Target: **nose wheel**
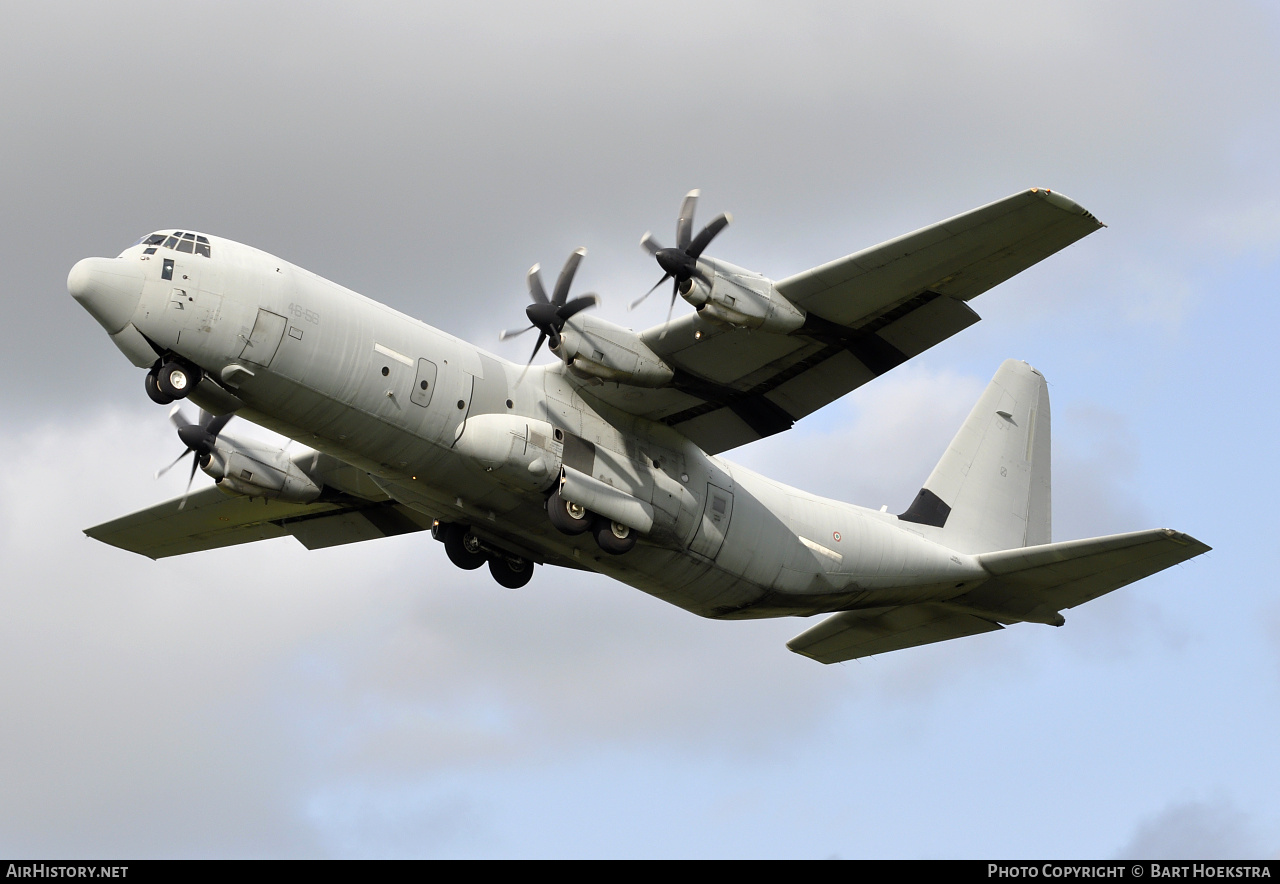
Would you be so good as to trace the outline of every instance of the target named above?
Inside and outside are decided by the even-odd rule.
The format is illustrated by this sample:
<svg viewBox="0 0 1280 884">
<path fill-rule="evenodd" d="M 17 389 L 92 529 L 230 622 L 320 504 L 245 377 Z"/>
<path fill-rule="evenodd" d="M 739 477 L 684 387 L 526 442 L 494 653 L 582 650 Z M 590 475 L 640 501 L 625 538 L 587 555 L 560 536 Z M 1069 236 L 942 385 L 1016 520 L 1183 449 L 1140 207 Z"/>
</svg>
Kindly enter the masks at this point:
<svg viewBox="0 0 1280 884">
<path fill-rule="evenodd" d="M 145 388 L 148 396 L 156 403 L 166 405 L 176 400 L 185 398 L 196 388 L 202 377 L 201 371 L 185 363 L 177 361 L 167 361 L 153 367 L 146 377 Z"/>
<path fill-rule="evenodd" d="M 161 392 L 158 386 L 157 380 L 158 368 L 154 368 L 145 376 L 145 389 L 148 396 L 153 402 L 162 405 L 166 405 L 170 404 L 174 401 L 173 397 L 168 396 Z"/>
</svg>

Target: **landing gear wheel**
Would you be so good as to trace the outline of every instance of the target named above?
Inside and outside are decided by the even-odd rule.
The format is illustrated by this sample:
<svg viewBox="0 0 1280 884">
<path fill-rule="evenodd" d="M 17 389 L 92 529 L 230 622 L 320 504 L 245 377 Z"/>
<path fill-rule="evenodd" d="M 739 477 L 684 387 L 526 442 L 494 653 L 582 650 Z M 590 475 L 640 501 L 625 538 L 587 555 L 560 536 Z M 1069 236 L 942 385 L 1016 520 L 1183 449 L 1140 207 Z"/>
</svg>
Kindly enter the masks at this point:
<svg viewBox="0 0 1280 884">
<path fill-rule="evenodd" d="M 591 514 L 583 507 L 568 501 L 561 497 L 558 488 L 547 498 L 546 507 L 549 518 L 554 528 L 567 535 L 579 535 L 591 529 L 592 519 Z"/>
<path fill-rule="evenodd" d="M 620 555 L 629 551 L 635 546 L 638 539 L 637 532 L 629 527 L 601 517 L 597 520 L 594 532 L 594 536 L 599 546 L 604 552 L 614 555 Z"/>
<path fill-rule="evenodd" d="M 534 568 L 533 563 L 522 558 L 514 558 L 510 559 L 500 556 L 492 556 L 488 562 L 490 571 L 496 582 L 507 589 L 518 589 L 524 586 L 530 581 Z"/>
<path fill-rule="evenodd" d="M 488 561 L 488 554 L 481 549 L 478 540 L 465 525 L 451 524 L 444 528 L 443 541 L 449 560 L 458 567 L 465 570 L 474 570 L 483 566 Z"/>
<path fill-rule="evenodd" d="M 184 398 L 192 392 L 200 380 L 200 376 L 198 372 L 183 364 L 176 362 L 163 364 L 156 376 L 156 385 L 160 393 L 175 400 Z"/>
<path fill-rule="evenodd" d="M 157 379 L 158 369 L 152 369 L 146 376 L 144 384 L 148 397 L 154 402 L 161 405 L 166 405 L 170 404 L 174 401 L 173 397 L 164 394 L 158 389 Z"/>
</svg>

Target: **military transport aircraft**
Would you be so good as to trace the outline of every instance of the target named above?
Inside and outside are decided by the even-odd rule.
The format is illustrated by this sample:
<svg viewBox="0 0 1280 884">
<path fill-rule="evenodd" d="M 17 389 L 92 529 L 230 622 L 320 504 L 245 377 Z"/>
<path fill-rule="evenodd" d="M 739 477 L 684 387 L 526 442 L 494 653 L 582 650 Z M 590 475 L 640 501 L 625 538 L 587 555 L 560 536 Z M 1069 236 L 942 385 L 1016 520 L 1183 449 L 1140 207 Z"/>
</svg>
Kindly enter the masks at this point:
<svg viewBox="0 0 1280 884">
<path fill-rule="evenodd" d="M 1161 529 L 1056 543 L 1051 540 L 1049 404 L 1045 379 L 1030 365 L 1009 359 L 999 370 L 910 506 L 900 514 L 865 509 L 788 487 L 717 457 L 722 452 L 775 433 L 976 322 L 972 298 L 1104 225 L 1061 193 L 1034 188 L 777 282 L 703 254 L 731 219 L 721 214 L 694 236 L 695 190 L 683 200 L 672 247 L 642 238 L 672 289 L 696 310 L 639 333 L 588 314 L 595 295 L 568 296 L 584 249 L 571 254 L 549 296 L 535 264 L 527 276 L 529 329 L 539 333 L 528 365 L 514 364 L 268 254 L 230 240 L 182 229 L 147 234 L 116 258 L 84 258 L 71 269 L 67 287 L 132 363 L 146 370 L 145 392 L 159 404 L 188 398 L 202 410 L 194 420 L 175 406 L 171 414 L 187 456 L 217 483 L 147 510 L 86 530 L 88 536 L 153 559 L 291 534 L 310 550 L 427 529 L 461 569 L 487 568 L 502 587 L 523 587 L 539 564 L 597 571 L 702 616 L 727 619 L 832 614 L 788 643 L 790 649 L 826 664 L 998 629 L 1017 622 L 1063 625 L 1063 611 L 1210 549 L 1187 534 Z M 295 455 L 223 432 L 232 414 L 269 428 L 312 449 Z M 532 365 L 544 342 L 558 361 Z"/>
</svg>

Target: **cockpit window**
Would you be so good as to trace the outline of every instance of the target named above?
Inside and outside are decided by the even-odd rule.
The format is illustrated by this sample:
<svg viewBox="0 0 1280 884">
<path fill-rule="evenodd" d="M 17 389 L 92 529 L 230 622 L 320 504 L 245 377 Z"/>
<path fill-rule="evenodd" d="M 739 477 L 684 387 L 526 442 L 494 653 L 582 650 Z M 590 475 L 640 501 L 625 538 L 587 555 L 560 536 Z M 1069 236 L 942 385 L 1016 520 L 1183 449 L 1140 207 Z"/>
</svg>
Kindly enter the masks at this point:
<svg viewBox="0 0 1280 884">
<path fill-rule="evenodd" d="M 211 245 L 208 237 L 191 232 L 176 231 L 171 234 L 163 233 L 154 233 L 143 237 L 134 245 L 143 244 L 149 247 L 159 246 L 165 248 L 206 257 L 211 257 Z M 154 254 L 155 248 L 150 248 L 145 254 Z"/>
</svg>

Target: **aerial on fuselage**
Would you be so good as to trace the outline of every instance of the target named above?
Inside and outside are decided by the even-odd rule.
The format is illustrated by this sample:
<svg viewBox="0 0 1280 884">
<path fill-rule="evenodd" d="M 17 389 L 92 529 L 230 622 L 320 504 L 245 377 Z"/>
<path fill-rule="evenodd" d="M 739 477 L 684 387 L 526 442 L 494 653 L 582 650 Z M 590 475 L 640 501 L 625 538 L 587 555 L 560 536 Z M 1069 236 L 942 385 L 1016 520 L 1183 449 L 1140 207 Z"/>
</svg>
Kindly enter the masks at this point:
<svg viewBox="0 0 1280 884">
<path fill-rule="evenodd" d="M 527 274 L 529 326 L 502 335 L 539 332 L 527 364 L 513 363 L 259 250 L 187 229 L 151 232 L 115 259 L 87 258 L 72 267 L 67 287 L 143 375 L 145 393 L 170 411 L 191 470 L 186 494 L 86 531 L 92 537 L 152 559 L 290 535 L 311 549 L 429 530 L 461 569 L 487 568 L 500 586 L 521 588 L 541 565 L 594 570 L 708 618 L 832 615 L 788 643 L 797 652 L 830 663 L 1030 622 L 1062 625 L 1062 611 L 1208 550 L 1199 540 L 1165 529 L 1054 543 L 1051 528 L 1049 401 L 1044 377 L 1027 363 L 1006 360 L 908 509 L 895 515 L 813 495 L 743 469 L 717 455 L 769 436 L 976 322 L 974 297 L 1103 226 L 1077 203 L 1049 190 L 1034 188 L 776 282 L 706 254 L 732 220 L 726 212 L 695 233 L 696 190 L 681 204 L 672 248 L 645 234 L 641 244 L 663 273 L 650 293 L 671 282 L 669 320 L 640 333 L 600 318 L 595 294 L 571 294 L 584 248 L 571 254 L 548 295 L 537 264 Z M 226 431 L 233 414 L 305 444 L 309 450 L 294 454 Z M 212 487 L 190 490 L 198 469 L 215 479 Z M 201 410 L 193 419 L 176 404 L 187 398 Z M 545 343 L 555 362 L 533 365 Z M 672 319 L 677 298 L 695 309 Z"/>
</svg>

